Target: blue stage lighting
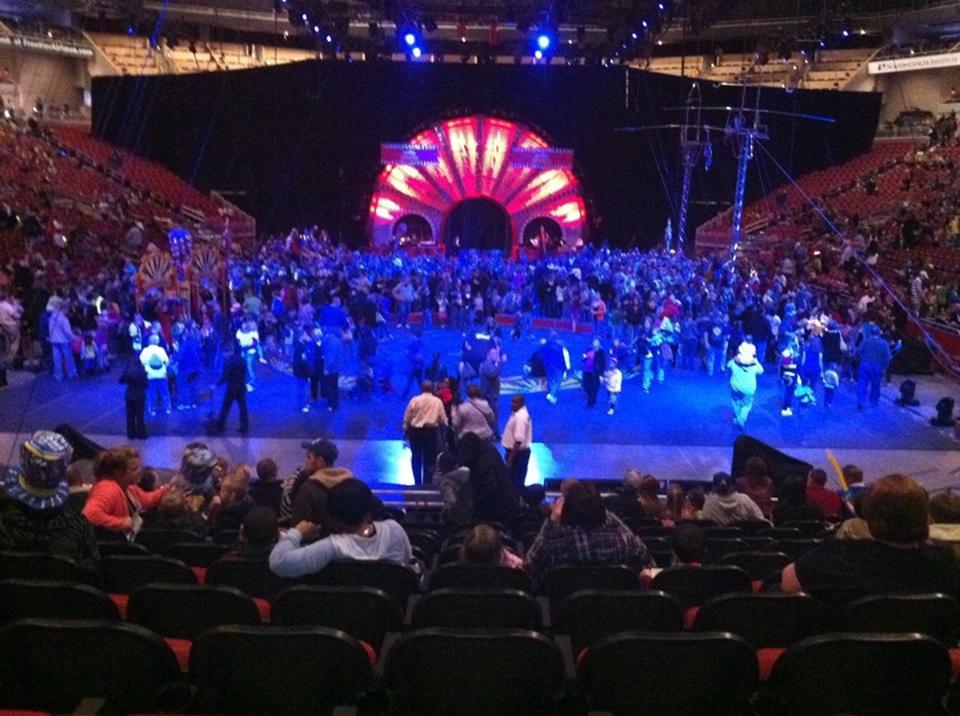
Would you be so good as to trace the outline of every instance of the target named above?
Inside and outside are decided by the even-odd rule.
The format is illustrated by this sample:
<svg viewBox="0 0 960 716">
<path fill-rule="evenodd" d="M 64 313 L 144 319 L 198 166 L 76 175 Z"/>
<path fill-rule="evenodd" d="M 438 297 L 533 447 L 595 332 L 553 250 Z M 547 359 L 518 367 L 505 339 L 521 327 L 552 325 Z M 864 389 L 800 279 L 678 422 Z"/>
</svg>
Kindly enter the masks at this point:
<svg viewBox="0 0 960 716">
<path fill-rule="evenodd" d="M 550 47 L 551 43 L 551 39 L 549 35 L 545 34 L 540 34 L 537 38 L 536 43 L 540 50 L 546 50 Z"/>
<path fill-rule="evenodd" d="M 416 43 L 416 36 L 411 32 L 407 32 L 404 36 L 404 41 L 408 46 L 413 47 Z"/>
<path fill-rule="evenodd" d="M 414 58 L 418 58 L 418 59 L 422 56 L 422 52 L 420 48 L 415 46 L 414 46 L 411 53 Z"/>
<path fill-rule="evenodd" d="M 541 60 L 543 57 L 543 52 L 539 49 L 535 51 L 534 56 L 536 60 Z"/>
</svg>

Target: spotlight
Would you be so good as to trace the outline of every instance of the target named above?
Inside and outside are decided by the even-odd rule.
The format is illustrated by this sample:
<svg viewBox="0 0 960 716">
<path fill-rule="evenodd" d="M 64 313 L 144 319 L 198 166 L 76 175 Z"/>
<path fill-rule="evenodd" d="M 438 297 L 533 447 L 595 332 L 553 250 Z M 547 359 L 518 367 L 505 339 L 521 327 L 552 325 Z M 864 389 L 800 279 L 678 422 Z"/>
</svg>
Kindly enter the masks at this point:
<svg viewBox="0 0 960 716">
<path fill-rule="evenodd" d="M 422 52 L 420 48 L 415 46 L 414 46 L 411 52 L 411 53 L 413 57 L 418 59 L 422 56 Z"/>
<path fill-rule="evenodd" d="M 848 38 L 850 34 L 848 29 L 843 29 L 841 34 L 844 38 Z"/>
<path fill-rule="evenodd" d="M 405 44 L 411 47 L 415 46 L 416 40 L 416 36 L 411 32 L 407 32 L 403 37 Z"/>
<path fill-rule="evenodd" d="M 661 3 L 658 3 L 658 8 L 661 12 L 665 11 L 665 6 L 663 2 L 659 2 Z"/>
<path fill-rule="evenodd" d="M 539 34 L 536 41 L 537 47 L 541 50 L 546 50 L 550 47 L 551 43 L 551 39 L 549 35 L 545 34 Z"/>
<path fill-rule="evenodd" d="M 631 36 L 633 40 L 637 40 L 638 39 L 638 35 L 636 32 L 632 32 L 631 35 Z"/>
<path fill-rule="evenodd" d="M 543 52 L 539 49 L 535 51 L 534 56 L 536 60 L 541 60 L 543 57 Z"/>
<path fill-rule="evenodd" d="M 309 22 L 308 21 L 308 16 L 306 13 L 302 13 L 301 16 L 302 21 L 305 23 Z"/>
<path fill-rule="evenodd" d="M 648 27 L 648 22 L 645 20 L 644 19 L 641 23 L 641 24 L 644 29 L 647 29 Z"/>
<path fill-rule="evenodd" d="M 333 39 L 331 35 L 329 34 L 327 34 L 325 38 L 326 42 L 328 43 L 332 43 L 333 41 Z"/>
<path fill-rule="evenodd" d="M 320 32 L 320 28 L 319 25 L 314 25 L 313 28 L 314 33 L 318 34 Z"/>
<path fill-rule="evenodd" d="M 131 36 L 135 34 L 135 28 L 132 24 L 127 27 L 127 36 Z"/>
</svg>

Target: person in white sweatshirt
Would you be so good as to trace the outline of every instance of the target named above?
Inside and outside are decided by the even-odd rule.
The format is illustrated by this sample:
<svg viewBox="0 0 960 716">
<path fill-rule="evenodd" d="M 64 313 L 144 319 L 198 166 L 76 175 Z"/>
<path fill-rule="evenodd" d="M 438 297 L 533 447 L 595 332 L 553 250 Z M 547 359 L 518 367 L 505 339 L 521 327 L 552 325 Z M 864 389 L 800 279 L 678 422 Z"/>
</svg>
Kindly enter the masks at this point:
<svg viewBox="0 0 960 716">
<path fill-rule="evenodd" d="M 155 396 L 155 405 L 150 412 L 152 417 L 159 411 L 170 413 L 170 401 L 167 377 L 167 372 L 170 361 L 168 354 L 159 344 L 160 340 L 158 335 L 154 334 L 150 336 L 148 345 L 140 352 L 140 360 L 147 374 L 148 382 L 147 404 L 151 403 L 151 396 Z"/>
<path fill-rule="evenodd" d="M 622 391 L 622 385 L 623 375 L 620 369 L 616 358 L 610 357 L 608 367 L 604 374 L 604 384 L 608 394 L 608 406 L 607 415 L 613 415 Z"/>
<path fill-rule="evenodd" d="M 734 480 L 727 472 L 716 472 L 713 477 L 714 492 L 707 497 L 703 511 L 704 519 L 711 520 L 721 526 L 740 521 L 764 521 L 763 513 L 754 500 L 747 495 L 736 491 L 736 484 Z"/>
</svg>

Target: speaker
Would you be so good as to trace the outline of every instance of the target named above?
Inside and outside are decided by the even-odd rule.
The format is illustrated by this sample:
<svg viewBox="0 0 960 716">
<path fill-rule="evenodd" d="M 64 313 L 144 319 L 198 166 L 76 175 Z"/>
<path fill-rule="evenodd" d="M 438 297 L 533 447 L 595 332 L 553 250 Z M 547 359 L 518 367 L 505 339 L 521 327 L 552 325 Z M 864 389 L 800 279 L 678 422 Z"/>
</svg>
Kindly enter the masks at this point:
<svg viewBox="0 0 960 716">
<path fill-rule="evenodd" d="M 937 402 L 936 406 L 937 416 L 930 419 L 930 424 L 939 427 L 954 427 L 955 421 L 953 414 L 955 403 L 954 399 L 950 397 L 943 397 Z"/>
<path fill-rule="evenodd" d="M 94 460 L 98 454 L 107 448 L 91 440 L 75 429 L 72 425 L 64 423 L 55 427 L 54 430 L 65 438 L 74 450 L 73 460 Z"/>
<path fill-rule="evenodd" d="M 768 473 L 777 486 L 789 477 L 796 476 L 805 477 L 813 467 L 808 463 L 788 455 L 750 436 L 744 435 L 736 439 L 733 446 L 733 457 L 731 469 L 731 475 L 736 478 L 744 474 L 746 462 L 752 457 L 762 457 L 768 465 Z"/>
<path fill-rule="evenodd" d="M 933 373 L 931 352 L 923 342 L 904 336 L 902 340 L 902 347 L 893 357 L 890 364 L 890 373 L 900 375 L 929 375 Z"/>
</svg>

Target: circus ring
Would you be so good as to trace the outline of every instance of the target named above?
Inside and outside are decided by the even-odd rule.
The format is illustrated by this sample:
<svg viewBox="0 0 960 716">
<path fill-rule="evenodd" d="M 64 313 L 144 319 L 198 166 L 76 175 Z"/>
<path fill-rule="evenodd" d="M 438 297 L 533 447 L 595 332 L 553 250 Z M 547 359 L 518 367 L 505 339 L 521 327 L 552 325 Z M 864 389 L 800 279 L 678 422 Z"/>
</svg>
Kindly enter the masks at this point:
<svg viewBox="0 0 960 716">
<path fill-rule="evenodd" d="M 553 148 L 547 140 L 527 126 L 505 119 L 478 114 L 439 121 L 411 136 L 402 148 L 417 148 L 419 155 L 408 150 L 402 159 L 383 163 L 370 203 L 371 248 L 379 251 L 399 246 L 424 250 L 455 251 L 468 248 L 502 249 L 516 255 L 520 250 L 562 252 L 574 250 L 583 244 L 585 224 L 585 206 L 578 180 L 572 169 L 572 151 Z"/>
</svg>

